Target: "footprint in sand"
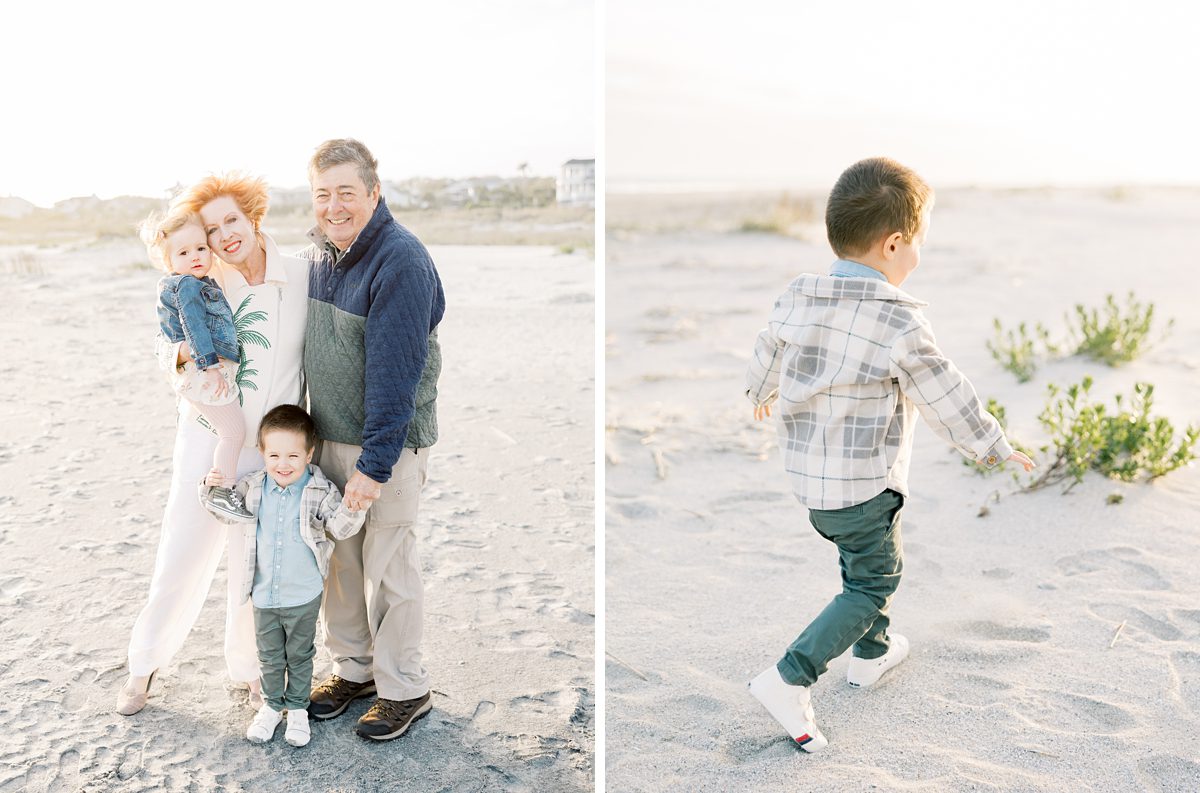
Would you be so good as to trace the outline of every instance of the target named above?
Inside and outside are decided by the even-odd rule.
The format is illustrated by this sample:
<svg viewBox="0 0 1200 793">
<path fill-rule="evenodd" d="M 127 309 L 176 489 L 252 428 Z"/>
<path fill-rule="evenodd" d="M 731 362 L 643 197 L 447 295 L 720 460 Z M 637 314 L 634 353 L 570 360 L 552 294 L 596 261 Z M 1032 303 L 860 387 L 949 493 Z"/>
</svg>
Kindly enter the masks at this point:
<svg viewBox="0 0 1200 793">
<path fill-rule="evenodd" d="M 587 708 L 589 697 L 587 690 L 582 687 L 573 687 L 531 695 L 524 695 L 513 698 L 508 704 L 515 709 L 532 711 L 539 714 L 559 717 L 566 723 L 577 725 L 588 721 Z"/>
<path fill-rule="evenodd" d="M 469 721 L 473 724 L 479 720 L 486 717 L 496 710 L 496 706 L 494 702 L 483 700 L 478 703 L 474 712 Z"/>
<path fill-rule="evenodd" d="M 982 707 L 993 705 L 1003 697 L 1002 692 L 1011 690 L 1012 686 L 1000 680 L 982 675 L 969 674 L 955 676 L 955 679 L 944 681 L 951 685 L 937 695 L 943 700 L 971 706 Z"/>
<path fill-rule="evenodd" d="M 1136 549 L 1128 546 L 1120 546 L 1109 549 L 1093 550 L 1062 557 L 1056 561 L 1056 566 L 1062 575 L 1070 577 L 1104 571 L 1118 572 L 1122 584 L 1135 589 L 1158 590 L 1170 589 L 1170 585 L 1154 567 L 1142 561 L 1144 554 Z"/>
<path fill-rule="evenodd" d="M 88 703 L 91 697 L 98 674 L 96 670 L 89 668 L 84 668 L 74 674 L 61 701 L 61 707 L 68 712 L 77 712 L 83 709 Z"/>
<path fill-rule="evenodd" d="M 613 505 L 614 511 L 626 518 L 638 519 L 655 517 L 658 513 L 657 509 L 651 505 L 644 502 L 636 501 L 630 501 L 626 502 L 619 502 Z"/>
<path fill-rule="evenodd" d="M 1032 626 L 1008 626 L 989 621 L 976 621 L 962 624 L 961 630 L 968 635 L 991 640 L 1038 643 L 1048 641 L 1050 637 L 1049 631 L 1043 628 Z"/>
<path fill-rule="evenodd" d="M 1023 698 L 1024 702 L 1019 714 L 1033 723 L 1049 729 L 1070 733 L 1087 733 L 1110 734 L 1122 732 L 1137 726 L 1138 722 L 1127 709 L 1087 696 L 1044 690 L 1031 690 L 1028 696 Z"/>
<path fill-rule="evenodd" d="M 1139 760 L 1138 769 L 1146 790 L 1173 793 L 1180 791 L 1200 791 L 1200 764 L 1177 756 L 1161 755 Z"/>
<path fill-rule="evenodd" d="M 1137 608 L 1119 604 L 1109 604 L 1104 603 L 1091 606 L 1090 610 L 1093 615 L 1107 622 L 1117 625 L 1123 622 L 1127 625 L 1125 629 L 1134 628 L 1163 641 L 1174 641 L 1182 638 L 1182 631 L 1168 619 L 1153 616 Z"/>
<path fill-rule="evenodd" d="M 1200 715 L 1200 653 L 1188 651 L 1179 651 L 1171 654 L 1169 662 L 1176 676 L 1180 682 L 1180 690 L 1183 701 L 1195 714 Z"/>
</svg>

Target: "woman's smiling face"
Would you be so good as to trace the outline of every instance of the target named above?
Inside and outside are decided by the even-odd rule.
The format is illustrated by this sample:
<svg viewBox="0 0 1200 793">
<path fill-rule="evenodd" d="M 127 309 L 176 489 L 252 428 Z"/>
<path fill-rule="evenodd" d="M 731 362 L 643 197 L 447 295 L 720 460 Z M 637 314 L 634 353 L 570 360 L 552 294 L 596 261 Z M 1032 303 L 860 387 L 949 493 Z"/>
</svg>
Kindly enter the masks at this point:
<svg viewBox="0 0 1200 793">
<path fill-rule="evenodd" d="M 213 199 L 201 207 L 200 214 L 203 220 L 209 244 L 216 255 L 228 264 L 239 265 L 247 260 L 257 244 L 257 234 L 255 228 L 233 198 L 223 194 Z"/>
</svg>

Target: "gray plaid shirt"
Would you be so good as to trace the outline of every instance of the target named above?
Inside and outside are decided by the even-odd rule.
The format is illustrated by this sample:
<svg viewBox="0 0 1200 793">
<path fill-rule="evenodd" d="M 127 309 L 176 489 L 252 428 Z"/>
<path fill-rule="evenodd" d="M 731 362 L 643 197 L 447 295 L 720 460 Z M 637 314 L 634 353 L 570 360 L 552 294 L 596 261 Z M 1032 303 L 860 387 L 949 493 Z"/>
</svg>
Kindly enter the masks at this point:
<svg viewBox="0 0 1200 793">
<path fill-rule="evenodd" d="M 784 462 L 798 500 L 811 509 L 836 509 L 863 503 L 888 488 L 908 496 L 907 481 L 917 412 L 943 438 L 972 460 L 995 466 L 1013 453 L 997 421 L 984 408 L 969 381 L 939 349 L 921 307 L 926 305 L 885 281 L 866 278 L 804 275 L 795 279 L 777 301 L 766 327 L 759 335 L 747 373 L 747 396 L 757 405 L 777 403 L 779 433 Z"/>
</svg>

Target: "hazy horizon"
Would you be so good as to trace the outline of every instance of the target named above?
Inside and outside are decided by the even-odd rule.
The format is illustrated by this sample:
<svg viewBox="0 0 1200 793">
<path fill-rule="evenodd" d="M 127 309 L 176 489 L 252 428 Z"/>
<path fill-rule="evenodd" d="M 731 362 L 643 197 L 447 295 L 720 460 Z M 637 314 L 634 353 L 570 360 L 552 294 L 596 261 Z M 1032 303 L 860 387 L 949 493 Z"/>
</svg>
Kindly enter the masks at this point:
<svg viewBox="0 0 1200 793">
<path fill-rule="evenodd" d="M 352 0 L 332 6 L 308 0 L 285 3 L 178 5 L 138 0 L 116 0 L 108 4 L 72 7 L 67 25 L 60 5 L 18 5 L 6 15 L 10 40 L 0 52 L 0 69 L 9 76 L 6 125 L 0 136 L 0 195 L 19 196 L 42 207 L 76 196 L 162 195 L 175 183 L 189 183 L 211 172 L 246 170 L 280 186 L 304 186 L 308 159 L 325 139 L 354 136 L 365 143 L 378 160 L 380 177 L 391 182 L 432 173 L 449 178 L 485 175 L 515 176 L 524 162 L 534 174 L 553 175 L 564 160 L 596 156 L 596 10 L 592 0 L 524 0 L 503 4 L 464 0 L 443 4 L 376 4 Z"/>
<path fill-rule="evenodd" d="M 850 4 L 796 4 L 779 0 L 747 0 L 734 15 L 716 0 L 699 0 L 684 7 L 669 0 L 608 0 L 606 8 L 606 174 L 610 191 L 627 184 L 686 181 L 735 185 L 774 184 L 830 186 L 846 166 L 867 156 L 890 156 L 914 168 L 934 186 L 1200 184 L 1200 160 L 1193 152 L 1200 135 L 1200 117 L 1191 99 L 1195 74 L 1200 73 L 1199 8 L 1154 0 L 1137 5 L 1018 0 L 1000 7 L 936 0 L 904 8 L 879 0 Z"/>
<path fill-rule="evenodd" d="M 55 199 L 48 204 L 40 204 L 25 196 L 13 193 L 0 195 L 0 199 L 23 199 L 42 209 L 52 209 L 55 205 L 64 201 L 94 197 L 104 201 L 122 198 L 141 198 L 159 200 L 168 200 L 175 185 L 170 185 L 162 188 L 157 194 L 143 193 L 120 193 L 104 195 L 96 192 L 74 195 L 70 195 Z M 502 174 L 492 173 L 449 176 L 445 175 L 435 176 L 419 174 L 397 178 L 389 178 L 381 173 L 380 178 L 382 182 L 396 184 L 417 180 L 445 180 L 454 181 L 474 179 L 494 178 L 511 179 L 520 178 L 520 174 Z M 278 185 L 267 182 L 270 189 L 283 191 L 308 190 L 307 182 L 288 185 Z M 557 174 L 527 173 L 528 178 L 556 178 Z"/>
</svg>

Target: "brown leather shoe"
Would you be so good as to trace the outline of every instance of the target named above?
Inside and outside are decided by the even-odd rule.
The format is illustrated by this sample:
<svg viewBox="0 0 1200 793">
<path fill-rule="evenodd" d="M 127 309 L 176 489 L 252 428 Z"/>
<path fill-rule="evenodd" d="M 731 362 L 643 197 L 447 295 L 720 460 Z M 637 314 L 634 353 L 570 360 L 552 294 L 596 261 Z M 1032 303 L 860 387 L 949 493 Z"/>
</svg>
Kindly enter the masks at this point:
<svg viewBox="0 0 1200 793">
<path fill-rule="evenodd" d="M 379 698 L 359 720 L 355 731 L 359 736 L 376 740 L 388 740 L 401 736 L 411 724 L 426 715 L 431 709 L 430 694 L 426 693 L 422 697 L 401 701 Z"/>
<path fill-rule="evenodd" d="M 334 674 L 311 691 L 308 712 L 315 719 L 332 719 L 342 714 L 354 699 L 376 694 L 376 687 L 373 679 L 362 683 L 346 680 Z"/>
</svg>

